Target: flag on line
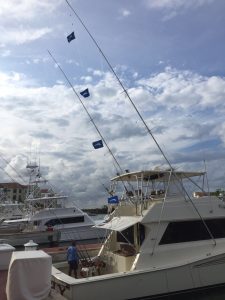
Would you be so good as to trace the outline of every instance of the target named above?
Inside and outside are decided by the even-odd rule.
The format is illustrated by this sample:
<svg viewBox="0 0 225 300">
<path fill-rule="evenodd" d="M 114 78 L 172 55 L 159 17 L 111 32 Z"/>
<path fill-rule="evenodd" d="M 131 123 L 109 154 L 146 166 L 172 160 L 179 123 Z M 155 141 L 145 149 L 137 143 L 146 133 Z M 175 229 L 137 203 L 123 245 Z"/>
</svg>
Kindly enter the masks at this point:
<svg viewBox="0 0 225 300">
<path fill-rule="evenodd" d="M 73 40 L 75 39 L 75 35 L 73 31 L 71 34 L 67 36 L 67 39 L 69 43 Z"/>
<path fill-rule="evenodd" d="M 103 147 L 104 146 L 102 140 L 99 140 L 92 143 L 92 144 L 95 149 L 98 149 Z"/>
<path fill-rule="evenodd" d="M 108 204 L 118 204 L 119 202 L 118 196 L 116 194 L 115 196 L 109 197 L 108 200 Z"/>
<path fill-rule="evenodd" d="M 79 93 L 85 98 L 89 97 L 90 95 L 88 88 L 83 91 Z"/>
</svg>

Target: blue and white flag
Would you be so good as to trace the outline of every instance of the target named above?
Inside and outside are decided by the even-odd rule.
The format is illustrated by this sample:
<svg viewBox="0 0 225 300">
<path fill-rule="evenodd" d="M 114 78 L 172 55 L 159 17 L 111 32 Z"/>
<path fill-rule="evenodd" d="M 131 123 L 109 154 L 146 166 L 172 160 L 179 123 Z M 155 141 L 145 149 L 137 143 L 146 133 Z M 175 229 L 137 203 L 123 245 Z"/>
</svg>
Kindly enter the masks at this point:
<svg viewBox="0 0 225 300">
<path fill-rule="evenodd" d="M 102 140 L 99 140 L 92 143 L 92 144 L 95 149 L 98 149 L 103 147 L 104 146 Z"/>
<path fill-rule="evenodd" d="M 75 39 L 75 35 L 73 31 L 71 34 L 67 36 L 67 39 L 69 43 L 73 40 Z"/>
<path fill-rule="evenodd" d="M 89 97 L 90 95 L 89 91 L 90 90 L 86 89 L 83 91 L 79 93 L 85 98 Z"/>
<path fill-rule="evenodd" d="M 116 194 L 115 196 L 109 197 L 108 200 L 108 204 L 118 204 L 119 202 L 118 196 Z"/>
</svg>

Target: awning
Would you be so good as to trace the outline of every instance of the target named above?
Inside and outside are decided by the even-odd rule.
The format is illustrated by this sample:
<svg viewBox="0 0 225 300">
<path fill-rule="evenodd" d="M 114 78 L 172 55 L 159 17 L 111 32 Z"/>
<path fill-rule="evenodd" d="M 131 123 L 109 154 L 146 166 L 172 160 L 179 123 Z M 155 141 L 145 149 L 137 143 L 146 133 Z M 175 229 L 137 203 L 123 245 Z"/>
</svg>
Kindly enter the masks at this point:
<svg viewBox="0 0 225 300">
<path fill-rule="evenodd" d="M 95 227 L 100 228 L 117 231 L 122 231 L 135 224 L 139 222 L 143 218 L 141 217 L 125 216 L 121 216 L 119 217 L 115 217 L 110 221 L 109 221 L 106 223 L 101 223 L 95 226 Z"/>
<path fill-rule="evenodd" d="M 161 182 L 167 181 L 169 179 L 171 171 L 169 170 L 150 170 L 146 171 L 143 171 L 133 172 L 122 174 L 119 175 L 111 179 L 111 181 L 119 181 L 136 182 L 137 180 L 141 180 L 146 181 L 153 180 Z M 176 180 L 179 179 L 192 178 L 190 177 L 202 176 L 206 173 L 204 172 L 193 172 L 175 171 L 174 169 L 172 179 Z"/>
</svg>

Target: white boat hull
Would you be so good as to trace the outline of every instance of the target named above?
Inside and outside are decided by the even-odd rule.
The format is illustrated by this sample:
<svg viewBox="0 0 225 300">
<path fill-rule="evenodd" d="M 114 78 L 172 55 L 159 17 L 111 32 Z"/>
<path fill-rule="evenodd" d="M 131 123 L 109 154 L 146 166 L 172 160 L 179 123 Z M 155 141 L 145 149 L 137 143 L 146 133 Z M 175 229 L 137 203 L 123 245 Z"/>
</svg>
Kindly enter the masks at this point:
<svg viewBox="0 0 225 300">
<path fill-rule="evenodd" d="M 70 279 L 70 289 L 65 292 L 67 298 L 73 300 L 89 300 L 94 299 L 103 300 L 106 298 L 109 300 L 142 299 L 145 297 L 164 295 L 206 287 L 222 284 L 225 284 L 225 255 L 221 255 L 216 257 L 181 266 L 173 267 L 168 267 L 165 269 L 156 269 L 141 271 L 135 271 L 113 274 L 91 277 L 84 279 L 74 279 L 74 285 L 71 281 L 71 276 Z"/>
<path fill-rule="evenodd" d="M 105 231 L 96 228 L 92 228 L 92 226 L 82 226 L 84 227 L 68 228 L 64 228 L 57 231 L 42 231 L 20 232 L 8 233 L 0 234 L 0 240 L 3 240 L 9 244 L 13 246 L 22 246 L 31 240 L 38 244 L 50 244 L 75 240 L 79 241 L 83 240 L 96 239 L 103 238 L 105 235 Z"/>
<path fill-rule="evenodd" d="M 49 244 L 53 242 L 57 242 L 59 237 L 59 233 L 57 232 L 51 232 L 45 231 L 41 232 L 39 231 L 35 232 L 31 231 L 33 232 L 24 232 L 5 234 L 4 235 L 2 234 L 0 235 L 0 239 L 3 240 L 9 244 L 13 246 L 22 246 L 31 240 L 38 244 Z"/>
</svg>

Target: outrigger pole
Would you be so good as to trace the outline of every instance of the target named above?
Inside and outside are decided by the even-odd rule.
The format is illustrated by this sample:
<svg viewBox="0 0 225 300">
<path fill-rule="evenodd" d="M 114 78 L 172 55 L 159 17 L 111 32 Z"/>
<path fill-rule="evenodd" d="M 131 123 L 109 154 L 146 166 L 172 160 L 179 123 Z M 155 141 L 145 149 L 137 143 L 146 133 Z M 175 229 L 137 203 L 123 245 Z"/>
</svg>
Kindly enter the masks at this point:
<svg viewBox="0 0 225 300">
<path fill-rule="evenodd" d="M 68 0 L 65 0 L 67 4 L 79 21 L 82 25 L 89 36 L 98 49 L 102 56 L 106 62 L 109 68 L 116 78 L 123 91 L 129 100 L 139 117 L 150 135 L 158 148 L 160 152 L 169 166 L 171 171 L 173 171 L 173 168 L 170 162 L 163 151 L 155 137 L 150 129 L 133 101 L 130 96 L 128 92 L 125 88 L 122 82 L 115 71 L 114 70 L 111 64 L 104 53 L 95 39 L 86 26 L 82 20 L 71 5 Z M 197 208 L 182 184 L 181 185 L 182 189 L 192 204 L 198 215 L 202 221 L 215 245 L 216 245 L 216 242 L 212 234 L 204 220 L 200 214 Z M 175 172 L 174 175 L 175 176 L 177 180 L 178 178 Z"/>
<path fill-rule="evenodd" d="M 86 107 L 81 98 L 74 88 L 71 82 L 66 74 L 63 70 L 62 68 L 56 60 L 52 54 L 49 50 L 47 50 L 49 54 L 53 60 L 64 76 L 66 80 L 72 89 L 74 93 L 77 97 L 84 109 L 99 135 L 106 146 L 109 152 L 116 164 L 120 171 L 121 172 L 123 173 L 123 171 L 118 161 L 113 153 L 109 147 L 105 139 L 98 128 L 94 120 L 88 111 Z M 121 177 L 121 179 L 123 184 L 126 191 L 128 191 L 126 186 L 125 186 L 124 182 Z"/>
<path fill-rule="evenodd" d="M 128 92 L 124 86 L 122 82 L 115 71 L 114 70 L 111 64 L 93 36 L 88 29 L 82 20 L 71 5 L 68 0 L 65 0 L 68 5 L 73 12 L 84 28 L 96 46 L 108 65 L 112 73 L 113 73 L 121 87 L 122 87 L 123 91 L 131 103 L 148 132 L 151 136 L 156 144 L 159 150 L 168 164 L 171 169 L 173 169 L 171 164 L 167 158 L 165 154 L 157 141 L 152 132 L 143 118 L 132 99 L 131 98 Z"/>
</svg>

